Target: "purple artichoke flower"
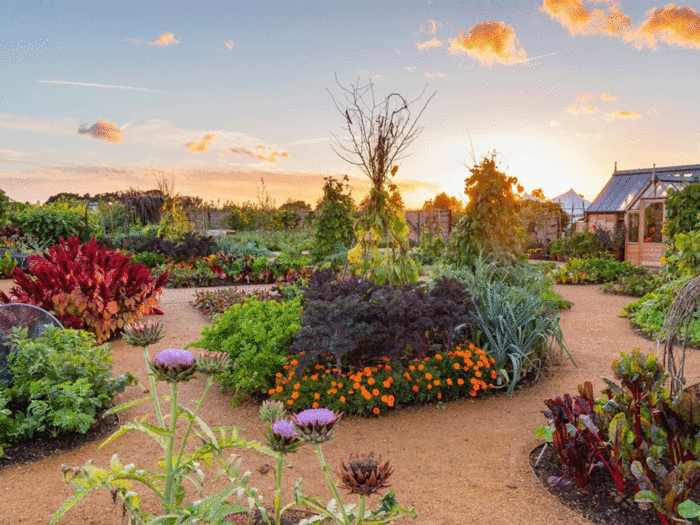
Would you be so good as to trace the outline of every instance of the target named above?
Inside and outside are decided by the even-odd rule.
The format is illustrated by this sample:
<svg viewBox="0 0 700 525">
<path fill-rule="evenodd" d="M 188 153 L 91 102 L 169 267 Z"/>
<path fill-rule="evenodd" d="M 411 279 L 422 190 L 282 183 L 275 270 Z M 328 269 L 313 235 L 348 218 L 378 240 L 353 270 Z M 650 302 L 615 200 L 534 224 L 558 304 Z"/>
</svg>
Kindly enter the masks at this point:
<svg viewBox="0 0 700 525">
<path fill-rule="evenodd" d="M 269 446 L 278 453 L 284 454 L 296 452 L 300 446 L 304 443 L 300 438 L 293 423 L 286 420 L 277 420 L 269 426 L 266 436 Z"/>
<path fill-rule="evenodd" d="M 331 439 L 333 435 L 337 424 L 343 413 L 336 415 L 332 410 L 325 408 L 304 410 L 292 417 L 294 424 L 302 439 L 307 442 L 312 443 L 322 443 Z"/>
<path fill-rule="evenodd" d="M 178 349 L 169 348 L 162 351 L 149 363 L 149 367 L 156 379 L 168 382 L 185 382 L 193 378 L 196 371 L 195 358 L 189 351 Z"/>
</svg>

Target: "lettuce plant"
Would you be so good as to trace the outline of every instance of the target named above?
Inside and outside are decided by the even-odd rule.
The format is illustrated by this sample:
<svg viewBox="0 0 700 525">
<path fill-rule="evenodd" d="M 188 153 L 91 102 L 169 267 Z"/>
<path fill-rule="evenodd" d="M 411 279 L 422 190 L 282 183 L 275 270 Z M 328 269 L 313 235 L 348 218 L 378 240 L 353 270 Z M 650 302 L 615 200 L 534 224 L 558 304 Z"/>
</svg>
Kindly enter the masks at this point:
<svg viewBox="0 0 700 525">
<path fill-rule="evenodd" d="M 10 289 L 10 296 L 0 291 L 0 302 L 21 302 L 36 305 L 54 314 L 65 327 L 84 329 L 93 333 L 98 343 L 108 340 L 116 331 L 150 313 L 157 307 L 163 286 L 167 280 L 167 272 L 154 279 L 149 269 L 140 264 L 131 264 L 130 255 L 117 251 L 107 251 L 106 246 L 100 246 L 94 238 L 88 243 L 81 244 L 76 236 L 66 241 L 62 240 L 43 254 L 30 255 L 28 260 L 30 275 L 20 270 L 15 270 L 14 277 L 15 286 Z"/>
</svg>

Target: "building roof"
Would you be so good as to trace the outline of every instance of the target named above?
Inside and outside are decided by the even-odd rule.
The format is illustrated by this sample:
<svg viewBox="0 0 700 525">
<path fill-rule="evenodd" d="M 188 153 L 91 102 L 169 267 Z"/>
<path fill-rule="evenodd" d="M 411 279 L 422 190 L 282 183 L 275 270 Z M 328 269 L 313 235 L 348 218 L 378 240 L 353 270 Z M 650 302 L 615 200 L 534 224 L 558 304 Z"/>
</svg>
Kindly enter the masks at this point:
<svg viewBox="0 0 700 525">
<path fill-rule="evenodd" d="M 654 177 L 661 185 L 662 196 L 668 188 L 673 187 L 677 189 L 690 182 L 700 182 L 700 164 L 680 166 L 615 171 L 611 178 L 593 202 L 587 209 L 586 213 L 610 213 L 625 212 L 633 202 L 635 202 Z"/>
<path fill-rule="evenodd" d="M 586 209 L 591 203 L 572 189 L 550 200 L 553 202 L 561 204 L 563 211 L 569 214 L 571 218 L 571 222 L 575 222 L 581 218 L 582 218 Z"/>
</svg>

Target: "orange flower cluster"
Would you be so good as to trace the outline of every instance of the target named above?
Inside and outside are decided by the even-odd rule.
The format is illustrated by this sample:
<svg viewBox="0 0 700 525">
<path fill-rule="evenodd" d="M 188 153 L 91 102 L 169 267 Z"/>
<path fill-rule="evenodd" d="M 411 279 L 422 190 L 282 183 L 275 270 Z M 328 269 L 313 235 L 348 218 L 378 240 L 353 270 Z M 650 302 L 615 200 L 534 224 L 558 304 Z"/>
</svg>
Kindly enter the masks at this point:
<svg viewBox="0 0 700 525">
<path fill-rule="evenodd" d="M 283 373 L 277 373 L 275 385 L 268 393 L 273 398 L 282 401 L 295 410 L 323 407 L 349 414 L 368 415 L 379 415 L 399 405 L 423 404 L 468 396 L 475 397 L 493 387 L 492 380 L 496 379 L 497 373 L 492 367 L 495 361 L 474 345 L 470 344 L 464 348 L 457 346 L 452 350 L 406 363 L 394 362 L 384 357 L 380 363 L 347 373 L 337 369 L 332 363 L 330 356 L 325 356 L 323 361 L 306 369 L 302 377 L 296 377 L 297 360 L 289 357 Z"/>
</svg>

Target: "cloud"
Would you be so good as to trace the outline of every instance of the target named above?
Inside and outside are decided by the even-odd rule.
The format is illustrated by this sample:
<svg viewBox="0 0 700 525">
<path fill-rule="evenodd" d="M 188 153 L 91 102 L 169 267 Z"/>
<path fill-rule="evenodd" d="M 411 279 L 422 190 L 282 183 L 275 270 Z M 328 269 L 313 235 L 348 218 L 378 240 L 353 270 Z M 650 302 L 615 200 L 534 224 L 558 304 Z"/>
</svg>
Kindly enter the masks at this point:
<svg viewBox="0 0 700 525">
<path fill-rule="evenodd" d="M 282 158 L 286 158 L 290 157 L 289 153 L 285 151 L 283 152 L 279 152 L 270 147 L 266 147 L 266 146 L 262 144 L 255 146 L 254 151 L 244 147 L 233 147 L 228 150 L 235 154 L 246 155 L 252 157 L 271 163 L 275 163 L 278 161 L 278 157 Z"/>
<path fill-rule="evenodd" d="M 383 78 L 384 77 L 380 74 L 375 74 L 368 77 L 373 81 L 381 81 Z"/>
<path fill-rule="evenodd" d="M 566 111 L 573 114 L 592 114 L 597 112 L 600 110 L 596 107 L 591 105 L 573 105 L 566 108 Z"/>
<path fill-rule="evenodd" d="M 631 21 L 630 17 L 621 12 L 614 0 L 590 0 L 586 2 L 582 0 L 544 0 L 541 10 L 567 29 L 571 35 L 598 34 L 606 34 L 612 36 L 619 36 L 629 32 L 631 27 Z M 586 3 L 608 4 L 606 10 L 586 6 Z"/>
<path fill-rule="evenodd" d="M 165 46 L 173 44 L 177 44 L 181 42 L 175 38 L 173 33 L 168 32 L 161 35 L 154 41 L 149 43 L 149 45 L 154 46 Z"/>
<path fill-rule="evenodd" d="M 228 40 L 224 42 L 224 46 L 229 50 L 234 48 L 235 44 L 236 43 L 232 40 Z"/>
<path fill-rule="evenodd" d="M 425 72 L 424 75 L 427 78 L 447 78 L 448 76 L 446 73 L 442 72 L 434 72 L 436 73 L 429 72 Z"/>
<path fill-rule="evenodd" d="M 609 93 L 603 93 L 600 95 L 600 99 L 604 101 L 613 101 L 617 100 L 617 96 L 614 95 Z"/>
<path fill-rule="evenodd" d="M 78 134 L 88 134 L 97 139 L 104 140 L 110 143 L 118 143 L 122 142 L 121 130 L 111 123 L 104 119 L 101 119 L 89 128 L 83 125 L 78 129 Z"/>
<path fill-rule="evenodd" d="M 416 70 L 416 67 L 414 66 L 406 66 L 405 69 L 410 72 L 412 72 Z"/>
<path fill-rule="evenodd" d="M 466 53 L 486 65 L 492 65 L 494 61 L 504 64 L 509 64 L 527 59 L 527 55 L 524 49 L 520 48 L 513 28 L 505 23 L 496 21 L 488 21 L 476 24 L 468 32 L 461 30 L 458 38 L 449 40 L 451 45 L 449 51 L 454 54 Z"/>
<path fill-rule="evenodd" d="M 197 153 L 209 153 L 210 151 L 208 148 L 209 143 L 215 139 L 217 134 L 211 133 L 204 136 L 201 141 L 196 142 L 194 141 L 186 143 L 185 146 L 190 152 Z"/>
<path fill-rule="evenodd" d="M 690 7 L 679 7 L 671 2 L 662 8 L 655 8 L 648 12 L 648 17 L 629 39 L 634 41 L 638 49 L 645 45 L 656 50 L 657 39 L 671 45 L 675 45 L 700 49 L 700 15 Z"/>
<path fill-rule="evenodd" d="M 421 42 L 416 42 L 416 47 L 418 50 L 422 50 L 441 47 L 444 43 L 442 41 L 436 38 L 435 38 Z"/>
<path fill-rule="evenodd" d="M 125 90 L 138 91 L 158 93 L 165 93 L 162 91 L 149 89 L 129 86 L 119 85 L 112 85 L 92 83 L 87 83 L 66 81 L 44 80 L 38 80 L 39 83 L 54 84 L 58 84 L 80 86 L 95 87 L 111 89 L 121 89 Z"/>
<path fill-rule="evenodd" d="M 639 114 L 634 111 L 626 110 L 619 111 L 606 113 L 605 118 L 606 121 L 623 120 L 633 120 L 643 118 Z"/>
<path fill-rule="evenodd" d="M 589 93 L 584 93 L 577 96 L 576 100 L 580 102 L 586 102 L 586 101 L 591 99 L 594 98 L 594 95 Z"/>
<path fill-rule="evenodd" d="M 553 128 L 556 127 L 560 127 L 561 125 L 560 121 L 552 120 L 549 122 L 549 126 Z"/>
<path fill-rule="evenodd" d="M 428 32 L 431 34 L 435 34 L 441 24 L 433 19 L 429 19 L 425 24 L 421 24 L 421 26 L 418 31 L 419 34 L 426 32 Z"/>
</svg>

